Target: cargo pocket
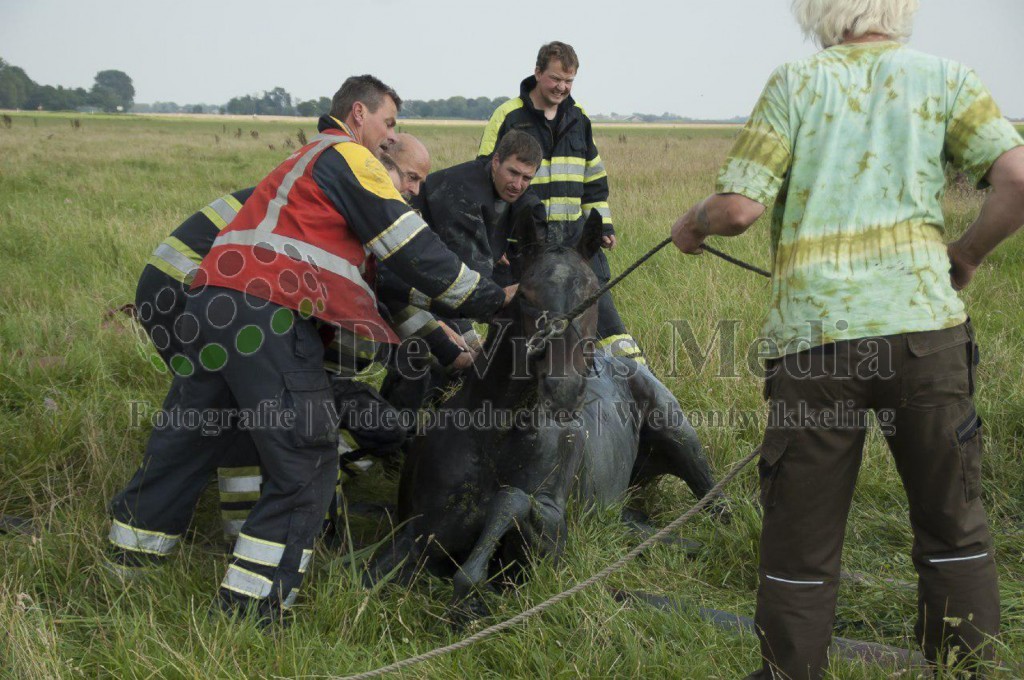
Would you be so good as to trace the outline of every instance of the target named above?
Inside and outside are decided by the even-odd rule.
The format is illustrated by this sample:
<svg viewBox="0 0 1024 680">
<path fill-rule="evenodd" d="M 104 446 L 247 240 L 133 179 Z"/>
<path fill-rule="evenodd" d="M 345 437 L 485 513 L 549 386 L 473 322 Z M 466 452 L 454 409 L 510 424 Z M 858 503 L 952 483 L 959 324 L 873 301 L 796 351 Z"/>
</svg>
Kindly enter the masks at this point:
<svg viewBox="0 0 1024 680">
<path fill-rule="evenodd" d="M 968 502 L 980 498 L 981 492 L 982 425 L 982 421 L 972 406 L 969 416 L 956 428 L 957 440 L 963 474 L 965 498 Z"/>
<path fill-rule="evenodd" d="M 337 420 L 332 391 L 325 371 L 313 369 L 287 372 L 283 374 L 285 386 L 284 407 L 295 415 L 291 430 L 293 443 L 296 447 L 306 448 L 336 445 L 338 441 Z"/>
<path fill-rule="evenodd" d="M 758 464 L 760 487 L 760 502 L 763 508 L 774 507 L 776 500 L 775 486 L 782 463 L 784 454 L 789 444 L 789 438 L 784 434 L 767 434 L 759 449 L 760 458 Z"/>
<path fill-rule="evenodd" d="M 965 351 L 970 353 L 972 346 L 966 328 L 962 325 L 947 329 L 907 334 L 907 349 L 912 358 L 906 363 L 902 388 L 902 404 L 911 408 L 922 409 L 942 408 L 964 400 L 970 396 L 972 389 L 972 366 L 964 361 Z"/>
</svg>

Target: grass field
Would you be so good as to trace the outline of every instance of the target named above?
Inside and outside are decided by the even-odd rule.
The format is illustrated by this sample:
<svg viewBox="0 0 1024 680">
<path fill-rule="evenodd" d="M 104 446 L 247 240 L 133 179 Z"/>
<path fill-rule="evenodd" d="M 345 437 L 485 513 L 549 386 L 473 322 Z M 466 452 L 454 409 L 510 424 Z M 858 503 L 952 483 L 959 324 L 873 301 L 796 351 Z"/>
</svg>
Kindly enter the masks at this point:
<svg viewBox="0 0 1024 680">
<path fill-rule="evenodd" d="M 443 620 L 451 584 L 422 576 L 412 590 L 360 588 L 358 572 L 338 548 L 319 548 L 294 625 L 272 633 L 206 616 L 227 560 L 220 546 L 213 490 L 202 500 L 193 535 L 166 570 L 124 586 L 100 567 L 108 522 L 105 505 L 137 467 L 148 432 L 130 426 L 131 400 L 160 404 L 168 384 L 126 318 L 104 313 L 133 299 L 135 283 L 149 252 L 184 218 L 219 195 L 256 183 L 296 145 L 296 133 L 314 134 L 308 123 L 83 116 L 77 129 L 69 116 L 18 114 L 0 135 L 0 513 L 31 517 L 45 528 L 40 538 L 0 534 L 0 678 L 88 678 L 323 677 L 367 670 L 460 638 Z M 756 416 L 735 426 L 697 425 L 718 475 L 758 444 L 765 417 L 758 379 L 746 370 L 743 348 L 757 336 L 769 289 L 763 280 L 710 257 L 688 258 L 666 250 L 617 289 L 618 309 L 687 412 L 736 409 Z M 599 586 L 509 633 L 407 672 L 406 677 L 617 677 L 738 678 L 758 665 L 756 641 L 705 624 L 697 616 L 619 604 Z M 1024 666 L 1024 334 L 1024 241 L 1019 238 L 995 252 L 965 295 L 983 350 L 977 405 L 987 427 L 984 494 L 996 540 L 1003 606 L 1002 661 Z M 598 128 L 597 142 L 608 168 L 621 247 L 611 253 L 613 270 L 621 269 L 659 240 L 682 210 L 709 192 L 735 130 L 615 128 Z M 911 648 L 915 594 L 885 579 L 914 581 L 905 500 L 893 465 L 879 436 L 871 435 L 848 528 L 844 568 L 866 577 L 841 587 L 837 631 L 846 637 Z M 699 518 L 685 532 L 707 546 L 692 560 L 670 546 L 656 546 L 607 585 L 681 597 L 696 605 L 752 616 L 756 581 L 756 475 L 751 468 L 730 490 L 735 518 L 727 527 Z M 637 544 L 618 522 L 616 511 L 573 512 L 568 550 L 560 565 L 538 564 L 528 585 L 496 602 L 495 620 L 504 619 L 586 578 Z M 421 124 L 411 128 L 433 152 L 435 170 L 472 157 L 480 128 Z M 737 320 L 736 374 L 715 348 L 702 366 L 673 341 L 671 320 L 688 322 L 702 348 L 710 344 L 720 320 Z M 689 491 L 673 479 L 635 498 L 662 525 L 693 504 Z M 950 239 L 969 225 L 983 195 L 954 185 L 945 200 Z M 746 235 L 717 245 L 746 261 L 769 266 L 765 220 Z M 348 488 L 349 497 L 389 499 L 396 481 L 373 470 Z M 892 672 L 836 660 L 830 678 L 889 678 Z M 363 520 L 354 533 L 363 538 L 383 531 Z M 996 677 L 1021 677 L 1004 669 Z"/>
</svg>

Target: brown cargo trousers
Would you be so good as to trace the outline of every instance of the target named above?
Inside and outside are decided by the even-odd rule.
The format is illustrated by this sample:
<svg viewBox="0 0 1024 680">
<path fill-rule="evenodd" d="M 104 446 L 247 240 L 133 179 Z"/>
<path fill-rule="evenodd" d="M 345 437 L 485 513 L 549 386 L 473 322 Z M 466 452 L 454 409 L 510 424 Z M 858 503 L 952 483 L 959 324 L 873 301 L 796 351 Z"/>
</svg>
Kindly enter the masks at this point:
<svg viewBox="0 0 1024 680">
<path fill-rule="evenodd" d="M 957 646 L 969 666 L 973 659 L 991 657 L 990 639 L 999 629 L 999 600 L 992 542 L 980 498 L 981 424 L 972 399 L 977 351 L 969 323 L 948 329 L 845 341 L 787 355 L 770 363 L 765 392 L 771 407 L 759 464 L 763 525 L 760 544 L 760 579 L 755 620 L 765 667 L 751 678 L 817 679 L 823 677 L 834 620 L 845 526 L 862 455 L 869 410 L 873 410 L 894 459 L 908 499 L 914 542 L 911 556 L 919 577 L 916 634 L 925 656 L 932 661 Z"/>
</svg>

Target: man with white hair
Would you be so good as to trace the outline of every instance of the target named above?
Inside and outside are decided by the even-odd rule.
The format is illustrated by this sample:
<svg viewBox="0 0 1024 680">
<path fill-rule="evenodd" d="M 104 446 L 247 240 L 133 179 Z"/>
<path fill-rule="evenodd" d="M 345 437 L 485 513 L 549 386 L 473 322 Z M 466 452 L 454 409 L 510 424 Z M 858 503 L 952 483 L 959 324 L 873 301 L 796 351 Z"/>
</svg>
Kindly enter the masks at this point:
<svg viewBox="0 0 1024 680">
<path fill-rule="evenodd" d="M 763 335 L 771 351 L 765 390 L 771 413 L 760 453 L 761 500 L 764 507 L 756 620 L 764 665 L 752 678 L 822 678 L 833 624 L 845 526 L 864 444 L 868 409 L 885 418 L 884 434 L 907 493 L 914 539 L 912 559 L 919 576 L 917 636 L 927 658 L 981 673 L 978 661 L 990 658 L 999 623 L 999 600 L 992 542 L 981 500 L 981 422 L 972 400 L 978 345 L 957 291 L 967 285 L 985 256 L 1024 223 L 1024 143 L 973 71 L 957 63 L 909 50 L 900 41 L 908 36 L 918 0 L 794 0 L 793 9 L 799 23 L 825 50 L 776 69 L 719 175 L 715 193 L 689 210 L 673 227 L 673 239 L 682 252 L 699 254 L 705 237 L 740 235 L 773 203 L 771 242 L 774 261 L 771 305 Z M 947 160 L 979 187 L 992 186 L 978 217 L 962 237 L 947 246 L 943 237 L 944 164 Z"/>
</svg>

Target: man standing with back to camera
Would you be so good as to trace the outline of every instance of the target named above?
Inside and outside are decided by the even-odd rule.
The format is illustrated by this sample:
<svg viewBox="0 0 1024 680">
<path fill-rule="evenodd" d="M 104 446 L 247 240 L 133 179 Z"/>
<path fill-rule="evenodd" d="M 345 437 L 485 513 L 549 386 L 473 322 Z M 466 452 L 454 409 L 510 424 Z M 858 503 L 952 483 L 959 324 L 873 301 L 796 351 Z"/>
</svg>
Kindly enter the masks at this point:
<svg viewBox="0 0 1024 680">
<path fill-rule="evenodd" d="M 1024 144 L 974 72 L 958 63 L 910 50 L 900 42 L 910 35 L 917 0 L 795 0 L 792 7 L 801 27 L 825 49 L 815 55 L 777 68 L 719 174 L 715 193 L 686 213 L 673 228 L 673 240 L 684 253 L 699 254 L 708 235 L 735 236 L 746 230 L 774 200 L 771 235 L 773 262 L 771 305 L 763 334 L 775 346 L 766 387 L 772 415 L 759 451 L 763 519 L 756 617 L 764 666 L 750 678 L 816 680 L 824 675 L 835 613 L 843 538 L 866 435 L 867 410 L 888 412 L 890 430 L 883 432 L 906 492 L 914 540 L 911 557 L 919 578 L 916 635 L 927 660 L 979 675 L 992 655 L 1000 620 L 996 565 L 981 492 L 982 423 L 973 400 L 978 352 L 974 333 L 956 291 L 965 287 L 986 255 L 1024 223 Z M 947 160 L 980 188 L 992 187 L 976 220 L 958 240 L 946 245 L 942 206 Z"/>
</svg>

